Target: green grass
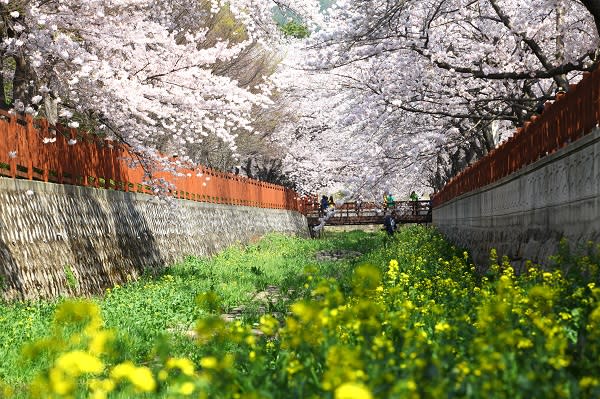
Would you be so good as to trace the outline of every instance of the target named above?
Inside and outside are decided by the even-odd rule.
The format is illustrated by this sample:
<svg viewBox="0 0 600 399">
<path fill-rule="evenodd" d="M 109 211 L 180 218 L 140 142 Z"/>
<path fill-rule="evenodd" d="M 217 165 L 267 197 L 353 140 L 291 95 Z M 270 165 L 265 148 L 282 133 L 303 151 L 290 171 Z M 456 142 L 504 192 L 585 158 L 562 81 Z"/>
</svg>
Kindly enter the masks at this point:
<svg viewBox="0 0 600 399">
<path fill-rule="evenodd" d="M 498 260 L 492 251 L 490 268 L 485 275 L 478 274 L 467 253 L 449 244 L 433 229 L 416 226 L 401 229 L 391 240 L 382 233 L 341 232 L 316 241 L 272 235 L 249 247 L 233 247 L 209 259 L 190 258 L 157 277 L 147 277 L 123 287 L 115 287 L 93 303 L 87 301 L 4 305 L 0 309 L 0 396 L 28 397 L 90 397 L 90 393 L 106 398 L 153 397 L 163 398 L 196 397 L 235 398 L 477 398 L 600 398 L 600 247 L 590 244 L 584 256 L 573 256 L 565 244 L 554 258 L 555 270 L 543 270 L 529 263 L 523 275 L 516 275 L 507 259 Z M 254 296 L 269 286 L 278 287 L 283 298 L 261 307 Z M 359 251 L 362 255 L 339 261 L 317 261 L 317 252 Z M 242 306 L 241 321 L 226 323 L 220 315 Z"/>
<path fill-rule="evenodd" d="M 249 322 L 256 322 L 260 314 L 254 295 L 269 286 L 277 286 L 290 301 L 297 297 L 304 282 L 304 271 L 307 266 L 316 267 L 324 276 L 339 276 L 352 268 L 359 260 L 316 263 L 315 256 L 316 251 L 343 249 L 358 251 L 367 255 L 381 243 L 381 236 L 359 232 L 342 234 L 329 234 L 326 239 L 316 240 L 293 238 L 280 235 L 270 235 L 248 247 L 234 246 L 210 258 L 189 257 L 183 262 L 167 268 L 163 274 L 155 277 L 147 276 L 126 286 L 111 289 L 101 298 L 91 299 L 100 306 L 106 327 L 119 331 L 121 356 L 139 363 L 147 359 L 160 343 L 168 340 L 172 355 L 189 355 L 197 350 L 195 343 L 184 334 L 193 329 L 195 321 L 204 314 L 196 302 L 196 297 L 201 293 L 212 290 L 220 296 L 223 313 L 244 305 L 243 319 Z M 0 380 L 12 386 L 20 386 L 30 379 L 41 369 L 49 365 L 41 354 L 34 362 L 23 362 L 21 353 L 24 346 L 47 335 L 56 306 L 63 301 L 49 302 L 0 304 Z M 283 312 L 286 305 L 282 302 L 278 305 Z M 65 265 L 65 272 L 68 278 L 70 269 Z"/>
</svg>

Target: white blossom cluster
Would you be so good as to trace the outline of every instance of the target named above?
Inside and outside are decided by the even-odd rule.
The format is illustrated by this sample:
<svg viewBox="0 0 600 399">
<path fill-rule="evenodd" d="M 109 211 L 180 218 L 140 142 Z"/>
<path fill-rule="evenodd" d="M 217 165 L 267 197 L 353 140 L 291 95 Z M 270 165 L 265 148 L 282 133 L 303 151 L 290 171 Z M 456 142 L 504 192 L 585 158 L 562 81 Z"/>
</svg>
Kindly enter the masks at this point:
<svg viewBox="0 0 600 399">
<path fill-rule="evenodd" d="M 559 88 L 579 81 L 581 73 L 597 61 L 599 40 L 593 14 L 579 1 L 555 0 L 482 0 L 478 1 L 452 0 L 338 0 L 327 12 L 324 20 L 308 41 L 290 50 L 278 82 L 285 89 L 298 112 L 298 120 L 288 123 L 279 133 L 288 140 L 290 169 L 309 190 L 348 188 L 355 193 L 392 191 L 402 198 L 414 189 L 420 193 L 431 192 L 429 180 L 440 163 L 449 163 L 453 151 L 463 158 L 467 156 L 456 149 L 477 137 L 493 146 L 513 133 L 516 127 L 530 116 L 537 103 L 552 99 Z"/>
<path fill-rule="evenodd" d="M 177 0 L 2 0 L 0 11 L 12 19 L 9 29 L 4 32 L 4 41 L 0 49 L 5 56 L 13 56 L 21 62 L 15 73 L 26 73 L 29 80 L 28 95 L 14 101 L 16 111 L 35 113 L 43 111 L 53 124 L 59 119 L 75 129 L 81 126 L 76 116 L 87 115 L 99 121 L 98 127 L 109 138 L 118 138 L 131 145 L 136 153 L 150 155 L 158 148 L 178 154 L 185 160 L 187 144 L 201 143 L 204 137 L 211 135 L 218 137 L 235 150 L 235 131 L 251 129 L 253 107 L 264 107 L 271 103 L 268 82 L 258 87 L 244 87 L 234 79 L 214 72 L 215 65 L 237 58 L 259 36 L 251 34 L 257 21 L 248 22 L 246 39 L 236 41 L 229 37 L 219 37 L 208 44 L 206 22 L 225 5 Z M 270 3 L 253 4 L 232 2 L 230 6 L 241 21 L 248 21 L 253 11 L 267 12 Z"/>
<path fill-rule="evenodd" d="M 0 53 L 17 61 L 13 80 L 27 80 L 27 93 L 15 98 L 14 107 L 19 112 L 43 113 L 53 122 L 60 120 L 74 128 L 82 127 L 81 114 L 92 118 L 108 138 L 118 138 L 130 144 L 136 153 L 154 158 L 159 150 L 179 155 L 178 162 L 194 161 L 189 145 L 201 145 L 207 136 L 218 137 L 235 153 L 237 131 L 261 132 L 262 127 L 254 125 L 254 111 L 284 104 L 293 112 L 277 119 L 271 140 L 285 150 L 286 171 L 302 191 L 347 190 L 357 196 L 393 191 L 401 198 L 413 190 L 424 194 L 435 171 L 471 151 L 464 144 L 485 140 L 484 152 L 511 134 L 531 113 L 537 103 L 552 99 L 555 91 L 579 80 L 582 72 L 598 61 L 599 38 L 592 0 L 337 0 L 327 9 L 319 0 L 209 0 L 193 2 L 178 0 L 0 0 L 0 12 L 4 19 Z M 275 77 L 265 76 L 261 83 L 250 88 L 229 75 L 216 72 L 220 65 L 238 58 L 257 42 L 282 60 Z M 283 37 L 273 14 L 276 8 L 286 18 L 303 24 L 312 34 L 306 41 Z M 225 9 L 243 26 L 243 34 L 234 29 L 221 36 L 210 31 L 209 21 Z"/>
</svg>

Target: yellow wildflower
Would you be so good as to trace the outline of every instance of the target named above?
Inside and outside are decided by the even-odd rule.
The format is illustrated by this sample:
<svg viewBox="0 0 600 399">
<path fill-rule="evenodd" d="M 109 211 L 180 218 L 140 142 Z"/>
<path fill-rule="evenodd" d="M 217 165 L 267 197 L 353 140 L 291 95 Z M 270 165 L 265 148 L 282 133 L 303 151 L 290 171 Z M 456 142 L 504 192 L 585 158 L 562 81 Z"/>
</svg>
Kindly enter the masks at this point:
<svg viewBox="0 0 600 399">
<path fill-rule="evenodd" d="M 168 372 L 165 370 L 160 370 L 158 374 L 158 379 L 161 381 L 166 381 L 168 378 Z"/>
<path fill-rule="evenodd" d="M 529 339 L 525 338 L 520 338 L 517 344 L 517 348 L 522 349 L 527 349 L 533 347 L 533 344 Z"/>
<path fill-rule="evenodd" d="M 71 393 L 73 390 L 75 385 L 73 379 L 66 376 L 62 370 L 54 368 L 49 371 L 49 376 L 50 386 L 53 392 L 59 395 L 65 395 Z"/>
<path fill-rule="evenodd" d="M 260 317 L 260 322 L 259 329 L 266 335 L 270 336 L 274 335 L 277 331 L 279 324 L 278 320 L 274 317 L 270 315 L 264 315 Z"/>
<path fill-rule="evenodd" d="M 111 340 L 115 335 L 110 331 L 100 331 L 95 333 L 92 338 L 89 344 L 89 352 L 94 355 L 99 355 L 103 353 L 107 342 Z"/>
<path fill-rule="evenodd" d="M 434 328 L 435 332 L 444 332 L 450 330 L 450 325 L 446 322 L 438 322 L 435 326 Z"/>
<path fill-rule="evenodd" d="M 133 386 L 139 391 L 146 392 L 153 392 L 156 388 L 156 382 L 149 368 L 145 367 L 136 367 L 133 363 L 128 361 L 115 366 L 109 375 L 116 380 L 126 379 L 130 381 Z"/>
<path fill-rule="evenodd" d="M 60 369 L 66 374 L 76 377 L 85 373 L 99 373 L 103 371 L 105 365 L 98 358 L 84 351 L 77 350 L 75 351 L 69 352 L 62 355 L 56 360 L 55 366 Z"/>
<path fill-rule="evenodd" d="M 303 368 L 302 364 L 298 361 L 299 360 L 293 359 L 288 365 L 286 369 L 287 373 L 291 375 L 292 375 L 302 370 Z"/>
<path fill-rule="evenodd" d="M 205 357 L 200 360 L 200 364 L 203 368 L 208 369 L 213 369 L 217 368 L 218 364 L 217 358 L 210 356 L 209 357 Z"/>
<path fill-rule="evenodd" d="M 335 399 L 372 399 L 373 397 L 369 389 L 365 385 L 357 383 L 350 382 L 340 385 L 335 391 Z"/>
<path fill-rule="evenodd" d="M 105 399 L 108 393 L 113 391 L 115 388 L 115 382 L 110 379 L 101 379 L 103 380 L 96 379 L 92 379 L 88 382 L 88 386 L 91 392 L 90 398 L 95 399 Z"/>
<path fill-rule="evenodd" d="M 579 386 L 583 389 L 585 389 L 591 387 L 595 387 L 599 385 L 600 381 L 596 378 L 588 376 L 584 376 L 579 382 Z"/>
<path fill-rule="evenodd" d="M 194 384 L 190 382 L 186 382 L 182 384 L 178 391 L 178 393 L 183 395 L 188 396 L 192 394 L 194 392 L 195 388 Z"/>
<path fill-rule="evenodd" d="M 186 358 L 169 358 L 166 364 L 167 369 L 172 369 L 176 368 L 180 370 L 184 374 L 190 376 L 194 375 L 195 368 L 194 363 L 190 360 Z"/>
</svg>

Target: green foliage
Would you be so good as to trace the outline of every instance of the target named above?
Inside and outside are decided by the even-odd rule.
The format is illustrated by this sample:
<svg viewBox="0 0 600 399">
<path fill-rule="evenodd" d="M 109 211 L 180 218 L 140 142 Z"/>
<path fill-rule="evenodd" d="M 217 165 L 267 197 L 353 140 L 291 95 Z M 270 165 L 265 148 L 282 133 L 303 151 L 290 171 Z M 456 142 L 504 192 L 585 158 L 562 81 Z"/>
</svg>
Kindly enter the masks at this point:
<svg viewBox="0 0 600 399">
<path fill-rule="evenodd" d="M 74 290 L 78 288 L 78 282 L 76 277 L 70 265 L 65 265 L 64 268 L 65 276 L 67 283 L 68 287 Z"/>
<path fill-rule="evenodd" d="M 0 105 L 4 106 L 11 105 L 13 98 L 13 80 L 4 78 L 3 80 L 4 86 L 0 88 L 3 90 L 4 98 L 5 103 Z M 13 57 L 4 57 L 2 60 L 2 72 L 6 77 L 13 76 L 16 68 L 16 63 Z"/>
<path fill-rule="evenodd" d="M 306 38 L 311 34 L 307 26 L 299 22 L 293 20 L 282 24 L 280 26 L 281 31 L 287 36 L 301 39 Z"/>
<path fill-rule="evenodd" d="M 495 260 L 487 276 L 477 275 L 468 254 L 450 245 L 433 229 L 413 227 L 400 230 L 384 247 L 385 235 L 360 233 L 336 234 L 323 240 L 295 239 L 274 235 L 246 248 L 233 247 L 209 259 L 190 258 L 168 270 L 168 274 L 108 290 L 106 296 L 93 302 L 61 302 L 57 304 L 17 304 L 0 308 L 0 366 L 1 391 L 24 397 L 211 397 L 278 398 L 301 397 L 348 398 L 400 397 L 413 398 L 463 397 L 480 398 L 583 398 L 600 396 L 600 302 L 598 248 L 590 244 L 588 255 L 577 258 L 563 248 L 555 260 L 558 268 L 547 272 L 530 264 L 525 274 L 517 276 L 507 260 Z M 272 308 L 255 306 L 257 293 L 267 285 L 279 287 L 280 296 Z M 316 262 L 316 252 L 354 250 L 364 255 L 355 259 Z M 226 322 L 220 313 L 244 307 L 238 320 Z M 24 346 L 25 358 L 15 350 Z M 567 262 L 569 273 L 561 271 Z"/>
</svg>

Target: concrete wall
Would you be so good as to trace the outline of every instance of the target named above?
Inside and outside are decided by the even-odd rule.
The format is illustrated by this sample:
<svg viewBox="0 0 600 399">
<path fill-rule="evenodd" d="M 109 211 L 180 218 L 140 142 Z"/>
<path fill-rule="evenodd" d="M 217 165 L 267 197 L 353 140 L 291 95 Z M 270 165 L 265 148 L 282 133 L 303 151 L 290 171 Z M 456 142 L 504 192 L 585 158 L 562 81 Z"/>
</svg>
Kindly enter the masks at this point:
<svg viewBox="0 0 600 399">
<path fill-rule="evenodd" d="M 0 177 L 0 292 L 5 299 L 53 298 L 62 295 L 84 295 L 102 292 L 105 288 L 137 278 L 145 270 L 158 270 L 188 255 L 208 255 L 235 243 L 246 243 L 272 231 L 308 236 L 307 222 L 303 215 L 290 211 L 201 203 L 181 200 L 168 202 L 149 195 L 10 179 Z"/>
<path fill-rule="evenodd" d="M 556 253 L 560 239 L 564 237 L 568 239 L 572 248 L 582 248 L 589 241 L 600 242 L 600 129 L 596 130 L 566 147 L 489 186 L 461 196 L 433 209 L 433 224 L 456 244 L 470 249 L 477 264 L 481 266 L 488 264 L 490 248 L 496 248 L 500 255 L 507 255 L 516 267 L 521 267 L 526 259 L 548 265 L 548 256 Z"/>
</svg>

